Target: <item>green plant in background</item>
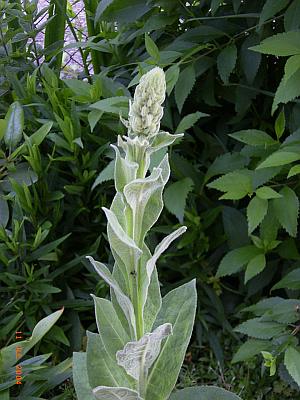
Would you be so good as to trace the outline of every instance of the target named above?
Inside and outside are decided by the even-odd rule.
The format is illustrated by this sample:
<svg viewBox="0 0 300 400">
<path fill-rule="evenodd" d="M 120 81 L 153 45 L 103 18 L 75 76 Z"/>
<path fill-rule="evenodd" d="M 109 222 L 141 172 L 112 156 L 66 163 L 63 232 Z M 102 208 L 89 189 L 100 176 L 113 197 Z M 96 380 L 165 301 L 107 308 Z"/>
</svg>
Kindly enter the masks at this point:
<svg viewBox="0 0 300 400">
<path fill-rule="evenodd" d="M 156 268 L 156 263 L 159 257 L 175 239 L 185 232 L 186 227 L 181 227 L 163 239 L 152 255 L 145 242 L 147 233 L 157 220 L 163 208 L 162 192 L 169 178 L 170 170 L 167 154 L 157 159 L 157 153 L 174 142 L 181 134 L 172 135 L 160 130 L 160 122 L 163 115 L 162 104 L 165 98 L 166 83 L 163 71 L 159 68 L 154 68 L 142 77 L 134 93 L 134 99 L 130 104 L 128 121 L 122 120 L 128 130 L 128 136 L 118 137 L 118 146 L 113 146 L 116 154 L 114 172 L 116 193 L 110 209 L 103 208 L 108 221 L 107 233 L 115 263 L 112 273 L 104 264 L 89 257 L 90 261 L 99 275 L 111 288 L 111 301 L 94 297 L 98 334 L 88 333 L 87 353 L 74 353 L 73 377 L 78 399 L 159 399 L 164 400 L 168 399 L 176 383 L 192 331 L 197 301 L 195 281 L 189 282 L 169 292 L 162 300 Z M 170 398 L 181 399 L 190 399 L 191 393 L 197 396 L 214 396 L 218 398 L 238 399 L 238 397 L 218 388 L 210 387 L 199 387 L 191 389 L 184 389 Z"/>
<path fill-rule="evenodd" d="M 62 314 L 63 310 L 59 310 L 41 320 L 34 328 L 29 338 L 24 340 L 20 340 L 21 335 L 25 337 L 27 334 L 19 332 L 15 339 L 15 343 L 9 345 L 0 350 L 0 398 L 4 400 L 15 399 L 27 399 L 40 398 L 41 395 L 50 391 L 56 386 L 60 384 L 70 377 L 72 361 L 68 359 L 56 366 L 52 366 L 46 363 L 51 354 L 47 354 L 39 356 L 26 357 L 26 355 L 46 334 L 51 329 Z M 52 398 L 57 400 L 57 397 Z"/>
</svg>

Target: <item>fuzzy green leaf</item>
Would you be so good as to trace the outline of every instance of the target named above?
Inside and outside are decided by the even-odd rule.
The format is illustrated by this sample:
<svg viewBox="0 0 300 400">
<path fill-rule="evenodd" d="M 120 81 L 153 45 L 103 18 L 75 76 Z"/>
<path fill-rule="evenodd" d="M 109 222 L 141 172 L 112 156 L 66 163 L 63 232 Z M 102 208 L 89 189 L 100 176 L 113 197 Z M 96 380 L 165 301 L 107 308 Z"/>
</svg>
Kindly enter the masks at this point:
<svg viewBox="0 0 300 400">
<path fill-rule="evenodd" d="M 234 44 L 224 48 L 219 54 L 217 58 L 217 65 L 219 74 L 224 84 L 228 84 L 230 75 L 233 71 L 235 67 L 237 58 L 237 49 L 235 45 Z"/>
<path fill-rule="evenodd" d="M 255 196 L 250 202 L 247 208 L 248 231 L 250 235 L 257 227 L 262 221 L 267 213 L 268 209 L 268 201 L 257 196 Z"/>
<path fill-rule="evenodd" d="M 87 357 L 86 353 L 80 352 L 73 352 L 73 378 L 74 386 L 76 390 L 77 400 L 95 400 L 95 396 L 94 396 L 88 379 L 87 368 Z"/>
<path fill-rule="evenodd" d="M 183 389 L 178 391 L 171 395 L 170 400 L 241 400 L 241 398 L 233 393 L 230 392 L 222 388 L 217 387 L 213 386 L 197 386 Z"/>
<path fill-rule="evenodd" d="M 117 387 L 97 386 L 93 391 L 93 392 L 96 397 L 96 399 L 105 400 L 143 400 L 138 394 L 135 390 L 131 390 L 125 387 Z"/>
<path fill-rule="evenodd" d="M 233 274 L 241 270 L 244 265 L 245 265 L 252 259 L 261 252 L 259 249 L 252 245 L 249 245 L 235 249 L 226 254 L 223 259 L 222 259 L 217 272 L 217 277 L 220 277 Z"/>
<path fill-rule="evenodd" d="M 297 196 L 293 190 L 289 187 L 284 187 L 279 193 L 283 196 L 277 199 L 272 200 L 275 213 L 277 219 L 282 226 L 292 237 L 296 237 L 297 233 L 298 218 L 299 206 L 299 201 Z"/>
</svg>

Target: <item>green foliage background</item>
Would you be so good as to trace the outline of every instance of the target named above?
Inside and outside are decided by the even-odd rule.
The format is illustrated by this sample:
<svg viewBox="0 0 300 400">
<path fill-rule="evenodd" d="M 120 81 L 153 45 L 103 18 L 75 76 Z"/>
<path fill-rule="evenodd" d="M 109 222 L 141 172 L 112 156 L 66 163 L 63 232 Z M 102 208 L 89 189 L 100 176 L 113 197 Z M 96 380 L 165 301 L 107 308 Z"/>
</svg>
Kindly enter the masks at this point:
<svg viewBox="0 0 300 400">
<path fill-rule="evenodd" d="M 299 353 L 299 293 L 300 287 L 298 229 L 299 194 L 300 48 L 300 0 L 203 1 L 157 0 L 91 0 L 85 2 L 89 39 L 82 43 L 75 32 L 73 47 L 79 47 L 84 67 L 78 79 L 60 78 L 61 54 L 65 46 L 62 33 L 70 21 L 69 17 L 47 20 L 45 47 L 36 47 L 36 23 L 40 17 L 33 4 L 10 1 L 1 2 L 0 61 L 0 131 L 1 143 L 0 222 L 1 340 L 2 345 L 11 344 L 15 330 L 30 331 L 40 318 L 61 306 L 65 307 L 64 315 L 41 343 L 39 350 L 52 353 L 56 362 L 85 347 L 84 330 L 95 330 L 91 293 L 105 297 L 106 289 L 84 259 L 87 254 L 104 261 L 110 255 L 105 232 L 106 222 L 100 207 L 110 204 L 114 193 L 112 181 L 112 152 L 109 146 L 124 129 L 119 120 L 119 111 L 126 118 L 128 98 L 139 75 L 159 64 L 166 72 L 168 94 L 162 127 L 171 133 L 185 132 L 184 140 L 172 147 L 170 156 L 172 179 L 164 194 L 166 210 L 149 236 L 152 247 L 167 233 L 183 222 L 188 226 L 188 232 L 162 259 L 158 265 L 163 293 L 193 278 L 197 278 L 199 305 L 193 340 L 179 386 L 214 382 L 233 389 L 245 399 L 298 398 L 300 378 Z M 17 117 L 13 128 L 9 131 L 8 122 L 21 107 L 25 121 Z M 276 377 L 267 377 L 272 365 L 276 365 Z M 61 11 L 52 1 L 50 16 Z M 236 353 L 246 336 L 250 338 Z M 263 363 L 262 375 L 257 367 Z"/>
</svg>

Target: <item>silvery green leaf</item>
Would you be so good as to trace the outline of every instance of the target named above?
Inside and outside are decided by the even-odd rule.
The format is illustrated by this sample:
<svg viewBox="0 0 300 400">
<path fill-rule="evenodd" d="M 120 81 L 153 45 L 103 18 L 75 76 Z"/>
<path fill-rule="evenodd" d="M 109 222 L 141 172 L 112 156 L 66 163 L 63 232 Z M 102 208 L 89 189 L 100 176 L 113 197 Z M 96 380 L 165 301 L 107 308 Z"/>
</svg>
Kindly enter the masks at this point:
<svg viewBox="0 0 300 400">
<path fill-rule="evenodd" d="M 133 239 L 129 237 L 120 224 L 116 216 L 112 211 L 107 209 L 108 208 L 102 207 L 105 213 L 108 221 L 108 225 L 107 229 L 109 241 L 114 256 L 117 263 L 122 262 L 125 268 L 127 268 L 128 274 L 129 275 L 132 269 L 136 269 L 137 263 L 142 254 L 142 250 L 138 248 L 136 244 Z"/>
<path fill-rule="evenodd" d="M 130 339 L 128 335 L 122 325 L 112 304 L 109 300 L 92 296 L 94 301 L 95 307 L 95 311 L 96 319 L 98 330 L 102 337 L 107 351 L 110 355 L 114 356 L 118 350 L 122 349 L 125 345 Z"/>
<path fill-rule="evenodd" d="M 168 160 L 168 156 L 166 155 L 158 167 L 153 169 L 151 175 L 143 179 L 138 179 L 126 185 L 124 189 L 124 195 L 133 212 L 136 219 L 134 222 L 134 227 L 140 231 L 134 233 L 136 240 L 143 241 L 146 234 L 157 220 L 163 208 L 162 192 L 165 184 L 169 177 L 170 170 Z"/>
<path fill-rule="evenodd" d="M 196 387 L 192 387 L 183 389 L 178 391 L 171 395 L 170 400 L 240 400 L 242 399 L 238 396 L 222 388 L 217 387 L 213 386 L 200 386 Z"/>
<path fill-rule="evenodd" d="M 138 164 L 122 158 L 119 150 L 117 146 L 112 145 L 116 155 L 115 162 L 115 166 L 114 175 L 115 185 L 117 192 L 122 192 L 125 185 L 132 181 L 136 178 L 137 171 L 139 166 Z"/>
<path fill-rule="evenodd" d="M 104 400 L 143 400 L 136 391 L 123 387 L 114 388 L 105 386 L 99 386 L 92 390 L 93 391 L 97 399 Z"/>
<path fill-rule="evenodd" d="M 116 359 L 115 354 L 109 354 L 105 345 L 102 335 L 89 332 L 87 332 L 87 370 L 90 386 L 93 388 L 99 385 L 103 385 L 117 387 L 122 386 L 129 387 L 134 387 L 134 381 L 131 377 L 127 375 L 123 368 L 118 365 Z M 110 338 L 106 338 L 107 341 Z"/>
<path fill-rule="evenodd" d="M 73 352 L 73 378 L 74 386 L 76 391 L 77 399 L 80 400 L 95 400 L 95 396 L 93 394 L 92 389 L 89 383 L 87 371 L 87 354 L 82 352 Z"/>
<path fill-rule="evenodd" d="M 144 304 L 146 302 L 148 294 L 148 290 L 152 275 L 153 272 L 157 261 L 160 256 L 169 246 L 172 242 L 185 232 L 187 228 L 184 226 L 178 229 L 163 239 L 160 244 L 156 247 L 153 255 L 147 262 L 146 267 L 146 271 L 147 273 L 142 283 L 142 292 Z"/>
<path fill-rule="evenodd" d="M 168 293 L 163 299 L 162 306 L 154 326 L 159 326 L 165 323 L 171 323 L 173 328 L 173 334 L 166 339 L 162 346 L 160 353 L 149 374 L 146 396 L 146 400 L 167 400 L 175 385 L 184 359 L 187 347 L 189 343 L 193 327 L 196 309 L 197 299 L 195 280 L 192 281 L 177 288 Z"/>
<path fill-rule="evenodd" d="M 89 256 L 87 257 L 97 272 L 113 290 L 116 296 L 117 300 L 125 315 L 134 332 L 136 327 L 134 309 L 132 304 L 129 298 L 123 293 L 118 284 L 114 279 L 111 273 L 107 267 L 102 263 L 94 260 L 92 257 Z"/>
<path fill-rule="evenodd" d="M 161 131 L 154 138 L 151 144 L 151 148 L 149 149 L 150 153 L 153 153 L 159 150 L 172 144 L 178 139 L 184 136 L 184 134 L 183 133 L 177 134 L 171 134 L 167 132 Z"/>
<path fill-rule="evenodd" d="M 116 355 L 118 364 L 124 368 L 127 373 L 138 381 L 141 374 L 147 376 L 149 370 L 159 355 L 161 346 L 162 340 L 172 334 L 172 326 L 169 322 L 158 327 L 154 331 L 143 336 L 140 340 L 127 343 L 123 350 L 118 351 Z"/>
</svg>

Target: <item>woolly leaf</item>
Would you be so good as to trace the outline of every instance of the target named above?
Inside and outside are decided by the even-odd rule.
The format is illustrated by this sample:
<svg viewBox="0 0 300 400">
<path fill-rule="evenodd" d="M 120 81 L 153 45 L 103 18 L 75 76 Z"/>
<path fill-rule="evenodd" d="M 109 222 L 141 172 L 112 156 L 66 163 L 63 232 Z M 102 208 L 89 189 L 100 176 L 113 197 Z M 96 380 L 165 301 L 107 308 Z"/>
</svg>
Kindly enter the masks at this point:
<svg viewBox="0 0 300 400">
<path fill-rule="evenodd" d="M 165 207 L 173 214 L 177 217 L 180 223 L 182 223 L 184 218 L 184 212 L 186 205 L 187 195 L 191 192 L 194 185 L 191 178 L 185 178 L 170 185 L 169 185 L 165 191 L 164 196 Z"/>
<path fill-rule="evenodd" d="M 228 84 L 230 75 L 233 71 L 235 67 L 237 58 L 237 49 L 235 45 L 231 45 L 226 47 L 218 54 L 217 61 L 218 71 L 220 76 L 224 84 Z"/>
<path fill-rule="evenodd" d="M 99 386 L 94 389 L 93 390 L 94 396 L 95 394 L 96 399 L 105 400 L 143 400 L 138 394 L 135 390 L 131 390 L 127 388 L 123 387 L 115 387 L 117 388 L 103 386 Z"/>
<path fill-rule="evenodd" d="M 217 272 L 217 277 L 220 277 L 233 274 L 241 270 L 244 265 L 245 265 L 252 259 L 261 252 L 259 249 L 252 245 L 249 245 L 235 249 L 226 254 L 223 259 L 222 259 Z"/>
<path fill-rule="evenodd" d="M 124 349 L 117 352 L 116 356 L 118 364 L 124 368 L 126 372 L 136 380 L 138 380 L 141 374 L 147 376 L 149 370 L 159 355 L 162 341 L 170 335 L 172 334 L 172 324 L 167 323 L 158 327 L 151 333 L 144 335 L 139 341 L 129 342 L 125 345 Z"/>
<path fill-rule="evenodd" d="M 171 395 L 170 400 L 241 400 L 241 398 L 235 394 L 232 393 L 222 388 L 217 387 L 213 386 L 196 386 L 194 387 L 186 388 L 178 391 Z"/>
<path fill-rule="evenodd" d="M 279 222 L 282 226 L 292 237 L 296 237 L 298 221 L 299 203 L 298 197 L 292 189 L 288 187 L 284 187 L 279 193 L 283 196 L 277 199 L 272 200 L 275 212 L 276 217 Z"/>
<path fill-rule="evenodd" d="M 286 351 L 285 353 L 284 360 L 284 364 L 286 367 L 289 373 L 297 384 L 300 386 L 300 352 L 295 348 L 291 346 L 289 346 Z"/>
<path fill-rule="evenodd" d="M 175 88 L 175 98 L 176 102 L 179 112 L 181 112 L 184 104 L 193 87 L 195 83 L 196 78 L 195 77 L 195 71 L 193 65 L 190 65 L 182 71 L 181 71 L 177 82 Z"/>
<path fill-rule="evenodd" d="M 255 196 L 249 203 L 247 209 L 248 231 L 249 235 L 251 234 L 262 221 L 267 213 L 268 209 L 268 201 L 257 196 Z"/>
<path fill-rule="evenodd" d="M 73 352 L 73 376 L 74 386 L 76 390 L 76 393 L 78 400 L 95 400 L 89 381 L 87 371 L 87 360 L 86 362 L 87 357 L 86 353 L 80 352 Z"/>
</svg>

